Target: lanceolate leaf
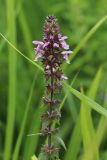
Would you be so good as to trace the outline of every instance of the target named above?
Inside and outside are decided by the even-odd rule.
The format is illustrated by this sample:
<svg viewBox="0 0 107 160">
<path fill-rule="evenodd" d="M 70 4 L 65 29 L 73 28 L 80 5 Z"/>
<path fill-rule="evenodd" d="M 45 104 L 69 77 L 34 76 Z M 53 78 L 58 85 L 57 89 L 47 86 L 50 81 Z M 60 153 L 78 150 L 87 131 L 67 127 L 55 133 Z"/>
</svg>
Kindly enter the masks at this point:
<svg viewBox="0 0 107 160">
<path fill-rule="evenodd" d="M 90 31 L 86 34 L 84 38 L 82 38 L 82 39 L 78 45 L 76 47 L 73 52 L 73 53 L 70 58 L 72 60 L 78 52 L 86 43 L 94 34 L 101 26 L 107 19 L 107 15 L 105 16 L 94 25 Z M 63 64 L 64 69 L 67 69 L 67 65 L 65 64 Z"/>
<path fill-rule="evenodd" d="M 57 140 L 62 147 L 66 150 L 67 150 L 66 146 L 64 142 L 61 137 L 57 136 L 57 138 L 56 136 Z"/>
<path fill-rule="evenodd" d="M 81 136 L 82 138 L 81 134 L 80 123 L 80 115 L 79 118 L 78 117 L 74 130 L 73 128 L 73 132 L 69 141 L 69 145 L 68 145 L 66 154 L 65 155 L 64 160 L 77 160 L 77 158 L 79 151 L 82 139 Z"/>
<path fill-rule="evenodd" d="M 95 135 L 95 131 L 92 118 L 91 113 L 91 109 L 84 100 L 84 97 L 81 104 L 80 116 L 81 114 L 81 129 L 83 141 L 84 149 L 85 152 L 87 152 L 87 151 L 90 147 L 93 142 L 92 142 Z M 94 100 L 96 96 L 96 92 L 97 93 L 100 82 L 102 75 L 102 69 L 100 68 L 97 73 L 88 91 L 87 95 L 90 97 Z M 99 160 L 98 147 L 97 145 L 96 148 L 94 152 L 92 150 L 93 154 L 92 160 Z"/>
<path fill-rule="evenodd" d="M 88 105 L 99 113 L 107 117 L 107 110 L 100 105 L 90 98 L 81 93 L 70 86 L 66 83 L 64 83 L 64 84 L 69 91 L 73 94 L 79 99 L 82 101 L 83 97 L 86 104 L 87 102 Z"/>
<path fill-rule="evenodd" d="M 26 56 L 13 45 L 1 32 L 0 35 L 9 45 L 23 57 L 27 60 L 32 64 L 37 67 L 37 68 L 43 72 L 43 68 L 38 64 L 36 63 Z"/>
</svg>

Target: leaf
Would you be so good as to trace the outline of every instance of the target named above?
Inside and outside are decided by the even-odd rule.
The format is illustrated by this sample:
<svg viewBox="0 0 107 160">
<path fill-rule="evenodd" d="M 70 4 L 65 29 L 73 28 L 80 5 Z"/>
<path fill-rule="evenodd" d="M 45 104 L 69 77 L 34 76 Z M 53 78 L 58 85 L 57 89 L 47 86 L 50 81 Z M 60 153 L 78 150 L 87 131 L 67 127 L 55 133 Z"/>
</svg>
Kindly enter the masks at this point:
<svg viewBox="0 0 107 160">
<path fill-rule="evenodd" d="M 31 63 L 35 66 L 40 70 L 43 72 L 43 68 L 38 64 L 36 63 L 26 56 L 13 45 L 1 32 L 0 34 L 1 36 L 10 46 L 22 56 Z"/>
<path fill-rule="evenodd" d="M 98 88 L 99 85 L 102 77 L 102 67 L 100 67 L 92 83 L 91 84 L 90 89 L 89 87 L 87 95 L 92 98 L 95 99 L 95 98 Z"/>
<path fill-rule="evenodd" d="M 47 158 L 46 153 L 45 155 L 42 151 L 39 155 L 38 159 L 41 160 L 47 160 Z"/>
<path fill-rule="evenodd" d="M 6 160 L 10 160 L 12 147 L 13 143 L 14 129 L 15 121 L 16 105 L 17 101 L 16 103 L 17 98 L 16 95 L 17 89 L 16 91 L 17 81 L 17 55 L 13 49 L 9 47 L 8 50 L 9 50 L 8 54 L 8 102 L 7 115 L 6 119 L 7 121 L 5 131 L 6 134 L 5 135 L 4 153 L 4 159 Z M 9 35 L 9 37 L 12 43 L 16 45 L 17 43 L 16 25 L 15 16 L 15 0 L 9 1 L 11 0 L 7 0 L 6 3 L 6 9 L 7 23 L 7 27 Z M 11 16 L 11 21 L 10 19 Z"/>
<path fill-rule="evenodd" d="M 33 136 L 37 136 L 40 135 L 41 137 L 42 133 L 37 133 L 35 134 L 30 134 L 26 135 L 29 137 Z"/>
<path fill-rule="evenodd" d="M 65 150 L 66 152 L 67 149 L 65 144 L 62 138 L 58 136 L 56 137 L 58 141 L 58 142 Z"/>
<path fill-rule="evenodd" d="M 69 141 L 69 143 L 67 151 L 65 155 L 64 160 L 77 160 L 77 156 L 79 152 L 82 139 L 81 136 L 82 138 L 81 134 L 80 123 L 80 115 L 76 122 L 76 124 L 73 130 L 73 132 Z"/>
<path fill-rule="evenodd" d="M 95 135 L 95 131 L 92 119 L 91 113 L 91 109 L 84 100 L 84 97 L 82 100 L 80 113 L 81 123 L 81 129 L 83 141 L 84 149 L 84 150 L 86 153 L 92 143 L 93 139 Z M 96 95 L 101 79 L 102 73 L 102 69 L 100 68 L 97 73 L 88 91 L 87 95 L 93 99 L 95 99 Z M 92 160 L 95 159 L 95 160 L 99 160 L 98 147 L 97 145 L 96 148 L 94 152 L 93 151 L 92 149 L 93 155 Z"/>
<path fill-rule="evenodd" d="M 21 10 L 18 17 L 19 22 L 22 32 L 25 44 L 26 47 L 30 58 L 31 60 L 33 57 L 32 50 L 33 52 L 33 47 L 32 43 L 29 42 L 32 42 L 31 34 L 30 29 L 28 25 L 28 23 L 25 12 L 24 12 L 22 8 Z"/>
<path fill-rule="evenodd" d="M 107 19 L 107 15 L 105 16 L 96 23 L 92 28 L 85 36 L 80 42 L 74 50 L 74 53 L 73 58 L 77 53 L 85 44 L 93 35 L 99 28 L 100 26 L 101 28 L 101 26 Z"/>
<path fill-rule="evenodd" d="M 65 88 L 64 86 L 64 91 L 67 95 L 67 103 L 68 109 L 71 115 L 73 121 L 76 122 L 78 115 L 77 110 L 77 106 L 76 108 L 75 102 L 73 98 L 74 98 L 69 91 L 65 89 Z M 71 104 L 72 104 L 72 105 L 71 106 Z"/>
<path fill-rule="evenodd" d="M 30 158 L 33 154 L 37 148 L 39 137 L 40 136 L 34 136 L 36 137 L 32 136 L 30 137 L 26 136 L 26 138 L 24 150 L 23 159 L 27 160 L 31 159 Z M 35 112 L 32 116 L 32 123 L 30 125 L 28 133 L 32 132 L 33 133 L 38 133 L 40 131 L 40 127 L 41 123 L 40 118 L 41 113 L 44 111 L 44 107 L 40 108 L 39 106 L 35 111 Z M 28 151 L 28 147 L 29 145 L 29 149 Z"/>
<path fill-rule="evenodd" d="M 85 36 L 76 47 L 73 52 L 73 54 L 71 54 L 70 59 L 71 61 L 73 59 L 78 52 L 86 43 L 94 34 L 101 26 L 107 19 L 107 15 L 105 16 L 95 24 L 92 28 Z M 68 65 L 65 63 L 62 65 L 64 66 L 62 67 L 66 70 Z"/>
<path fill-rule="evenodd" d="M 36 156 L 34 154 L 31 159 L 32 160 L 38 160 Z"/>
<path fill-rule="evenodd" d="M 81 104 L 80 119 L 81 117 L 81 129 L 83 141 L 84 149 L 84 150 L 86 154 L 88 149 L 89 149 L 95 134 L 94 128 L 91 116 L 90 108 L 88 108 L 89 106 L 87 104 L 86 102 L 85 104 L 84 97 Z M 93 150 L 92 149 L 93 155 L 90 160 L 99 160 L 98 148 L 96 148 L 95 151 Z M 89 157 L 91 156 L 87 154 L 88 158 Z"/>
<path fill-rule="evenodd" d="M 82 101 L 82 98 L 84 98 L 85 103 L 89 104 L 88 105 L 99 113 L 107 117 L 107 110 L 100 105 L 90 98 L 88 97 L 76 90 L 66 83 L 64 83 L 64 84 L 69 91 L 73 94 L 79 99 Z"/>
<path fill-rule="evenodd" d="M 102 141 L 104 137 L 105 135 L 106 137 L 107 123 L 107 117 L 101 116 L 101 118 L 98 125 L 97 130 L 95 134 L 93 140 L 92 138 L 92 142 L 90 146 L 87 151 L 86 153 L 85 151 L 85 153 L 82 160 L 87 160 L 85 159 L 89 160 L 91 159 L 92 156 L 93 158 L 93 154 L 96 148 L 98 147 L 99 148 Z M 107 108 L 106 104 L 107 102 L 106 98 L 104 103 Z M 89 156 L 87 158 L 87 155 L 91 155 Z M 105 160 L 107 159 L 107 155 L 106 158 Z"/>
<path fill-rule="evenodd" d="M 30 105 L 33 93 L 34 88 L 37 75 L 35 75 L 33 81 L 32 85 L 30 90 L 28 99 L 25 112 L 21 126 L 21 129 L 20 129 L 18 137 L 16 143 L 13 154 L 13 159 L 16 160 L 18 159 L 18 155 L 19 153 L 22 140 L 24 133 L 27 120 L 30 108 Z"/>
</svg>

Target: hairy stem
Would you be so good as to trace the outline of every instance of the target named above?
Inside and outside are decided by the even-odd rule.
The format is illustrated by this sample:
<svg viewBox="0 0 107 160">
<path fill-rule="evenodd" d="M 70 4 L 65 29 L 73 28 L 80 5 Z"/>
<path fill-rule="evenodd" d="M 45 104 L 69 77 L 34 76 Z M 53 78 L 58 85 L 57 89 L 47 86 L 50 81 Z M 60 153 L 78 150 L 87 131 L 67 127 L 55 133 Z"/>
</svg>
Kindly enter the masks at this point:
<svg viewBox="0 0 107 160">
<path fill-rule="evenodd" d="M 54 80 L 52 74 L 53 76 L 53 67 L 51 63 L 51 83 L 50 81 L 51 85 L 52 89 L 53 88 L 53 86 Z M 53 135 L 49 134 L 48 139 L 48 146 L 51 147 L 52 143 L 52 136 Z M 53 100 L 53 96 L 54 94 L 53 89 L 51 91 L 50 97 L 51 101 Z M 52 111 L 52 104 L 50 104 L 49 111 L 50 115 Z M 49 129 L 50 131 L 52 127 L 52 124 L 50 120 Z M 53 53 L 53 46 L 51 49 L 51 53 Z M 49 160 L 51 160 L 51 156 L 50 155 Z"/>
</svg>

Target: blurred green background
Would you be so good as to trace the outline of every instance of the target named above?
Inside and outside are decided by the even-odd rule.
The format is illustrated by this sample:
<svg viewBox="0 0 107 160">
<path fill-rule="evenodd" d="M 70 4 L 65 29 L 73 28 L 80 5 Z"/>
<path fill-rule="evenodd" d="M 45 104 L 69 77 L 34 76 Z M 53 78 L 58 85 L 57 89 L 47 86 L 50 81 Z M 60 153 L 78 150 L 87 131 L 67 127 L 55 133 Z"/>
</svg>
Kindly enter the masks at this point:
<svg viewBox="0 0 107 160">
<path fill-rule="evenodd" d="M 45 140 L 37 136 L 26 136 L 29 134 L 34 134 L 39 132 L 41 121 L 40 116 L 44 109 L 42 105 L 41 99 L 44 94 L 45 84 L 44 74 L 35 66 L 20 55 L 0 36 L 0 160 L 30 160 L 35 153 L 38 156 L 42 142 Z M 19 50 L 26 56 L 33 60 L 35 55 L 32 43 L 32 40 L 42 40 L 42 29 L 46 15 L 52 14 L 57 17 L 61 28 L 61 32 L 69 37 L 68 42 L 70 45 L 71 50 L 76 50 L 75 49 L 89 32 L 107 13 L 107 0 L 29 0 L 0 0 L 0 32 Z M 107 87 L 107 18 L 106 16 L 104 22 L 92 34 L 87 42 L 83 42 L 76 55 L 72 60 L 70 65 L 63 65 L 64 72 L 69 78 L 68 82 L 70 83 L 78 72 L 79 73 L 73 84 L 73 87 L 79 90 L 81 86 L 84 88 L 84 92 L 90 97 L 94 99 L 99 103 L 106 106 L 107 96 L 106 91 Z M 61 95 L 61 100 L 67 93 L 67 98 L 62 109 L 61 128 L 60 132 L 61 136 L 64 140 L 68 150 L 64 151 L 62 147 L 60 154 L 62 160 L 81 160 L 83 154 L 92 152 L 86 152 L 92 143 L 92 135 L 89 131 L 95 130 L 95 134 L 101 120 L 105 120 L 100 127 L 104 127 L 104 134 L 98 134 L 98 139 L 102 135 L 100 145 L 97 145 L 97 151 L 93 151 L 95 155 L 90 158 L 90 160 L 107 160 L 107 140 L 106 133 L 107 125 L 106 127 L 107 119 L 93 111 L 88 122 L 85 118 L 82 122 L 83 127 L 78 123 L 81 112 L 80 110 L 81 103 L 65 89 Z M 95 129 L 88 129 L 91 127 L 84 129 L 84 124 L 87 121 L 86 126 L 89 124 Z M 88 145 L 87 139 L 90 141 Z M 83 139 L 86 135 L 86 140 Z M 39 61 L 38 64 L 42 65 Z M 84 145 L 85 141 L 87 145 Z"/>
</svg>

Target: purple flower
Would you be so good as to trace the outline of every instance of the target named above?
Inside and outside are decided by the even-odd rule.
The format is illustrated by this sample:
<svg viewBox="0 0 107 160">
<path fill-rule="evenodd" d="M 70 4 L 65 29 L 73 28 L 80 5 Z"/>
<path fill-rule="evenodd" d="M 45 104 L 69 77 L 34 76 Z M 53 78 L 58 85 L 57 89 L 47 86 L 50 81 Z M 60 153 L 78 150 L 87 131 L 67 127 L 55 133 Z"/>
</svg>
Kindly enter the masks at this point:
<svg viewBox="0 0 107 160">
<path fill-rule="evenodd" d="M 67 63 L 70 64 L 70 61 L 67 54 L 66 54 L 63 56 Z"/>
<path fill-rule="evenodd" d="M 54 35 L 50 34 L 50 39 L 54 39 Z"/>
<path fill-rule="evenodd" d="M 68 39 L 68 37 L 66 36 L 62 36 L 61 39 L 62 40 Z"/>
<path fill-rule="evenodd" d="M 48 54 L 52 54 L 56 52 L 56 50 L 59 54 L 56 55 L 59 56 L 58 58 L 57 56 L 58 60 L 61 55 L 62 57 L 62 58 L 66 60 L 67 63 L 70 63 L 68 56 L 68 55 L 72 53 L 73 52 L 69 50 L 69 46 L 66 42 L 65 40 L 69 37 L 65 36 L 63 36 L 60 32 L 60 30 L 56 20 L 50 16 L 47 20 L 44 26 L 44 31 L 43 42 L 41 41 L 35 41 L 31 42 L 35 45 L 36 45 L 36 49 L 35 47 L 34 49 L 37 54 L 35 59 L 36 61 L 41 58 L 46 58 L 47 53 Z M 55 58 L 56 60 L 56 57 L 53 57 L 52 62 Z M 49 59 L 51 60 L 50 57 Z"/>
<path fill-rule="evenodd" d="M 59 44 L 58 43 L 54 43 L 53 46 L 53 47 L 58 48 L 59 46 Z"/>
<path fill-rule="evenodd" d="M 41 41 L 33 41 L 32 43 L 37 45 L 41 45 L 41 47 L 44 43 Z"/>
<path fill-rule="evenodd" d="M 63 40 L 64 41 L 61 40 L 60 42 L 62 46 L 62 48 L 66 49 L 67 51 L 69 49 L 69 45 L 67 45 L 67 43 Z"/>
<path fill-rule="evenodd" d="M 37 60 L 42 57 L 44 55 L 43 46 L 44 48 L 44 43 L 40 41 L 33 41 L 32 43 L 38 46 L 35 48 L 34 49 L 36 53 L 37 51 L 37 57 L 36 55 L 35 61 L 39 61 Z"/>
<path fill-rule="evenodd" d="M 63 36 L 59 33 L 58 36 L 59 39 Z"/>
<path fill-rule="evenodd" d="M 64 51 L 60 53 L 64 55 L 67 54 L 67 55 L 73 53 L 73 51 L 69 50 L 68 51 Z"/>
<path fill-rule="evenodd" d="M 65 76 L 60 66 L 65 59 L 67 63 L 70 63 L 70 61 L 68 57 L 72 52 L 73 51 L 69 50 L 69 46 L 66 42 L 67 36 L 63 36 L 60 32 L 60 30 L 57 20 L 54 16 L 48 16 L 46 19 L 43 29 L 43 41 L 33 41 L 32 43 L 37 46 L 34 48 L 36 55 L 35 61 L 37 61 L 41 58 L 44 69 L 44 73 L 46 80 L 46 95 L 43 99 L 44 104 L 48 107 L 48 111 L 44 112 L 41 117 L 42 119 L 42 130 L 41 128 L 42 135 L 46 135 L 48 139 L 48 144 L 43 146 L 42 150 L 45 154 L 46 155 L 44 159 L 47 159 L 48 156 L 50 160 L 51 159 L 57 155 L 59 150 L 52 140 L 52 139 L 54 135 L 58 129 L 56 128 L 54 129 L 52 125 L 53 117 L 55 121 L 59 123 L 59 119 L 61 116 L 58 105 L 60 103 L 60 99 L 56 99 L 56 93 L 58 94 L 61 90 L 62 89 L 62 85 L 61 81 L 63 80 L 67 80 L 69 78 Z"/>
<path fill-rule="evenodd" d="M 44 55 L 44 51 L 42 50 L 40 50 L 35 58 L 34 62 L 35 61 L 39 61 L 37 60 L 42 57 Z"/>
<path fill-rule="evenodd" d="M 64 59 L 65 59 L 68 64 L 70 63 L 70 61 L 68 57 L 69 54 L 74 53 L 72 51 L 68 50 L 69 51 L 64 51 L 60 53 L 62 54 Z"/>
<path fill-rule="evenodd" d="M 51 42 L 48 42 L 44 43 L 43 47 L 47 47 L 50 43 Z"/>
<path fill-rule="evenodd" d="M 58 38 L 61 40 L 64 40 L 68 38 L 67 36 L 63 36 L 60 34 L 58 34 Z"/>
<path fill-rule="evenodd" d="M 67 80 L 69 78 L 67 77 L 66 77 L 63 73 L 61 76 L 61 80 Z"/>
<path fill-rule="evenodd" d="M 63 49 L 64 48 L 66 50 L 70 49 L 69 48 L 69 46 L 65 41 L 65 39 L 69 38 L 67 36 L 63 36 L 60 34 L 58 34 L 59 41 Z"/>
</svg>

